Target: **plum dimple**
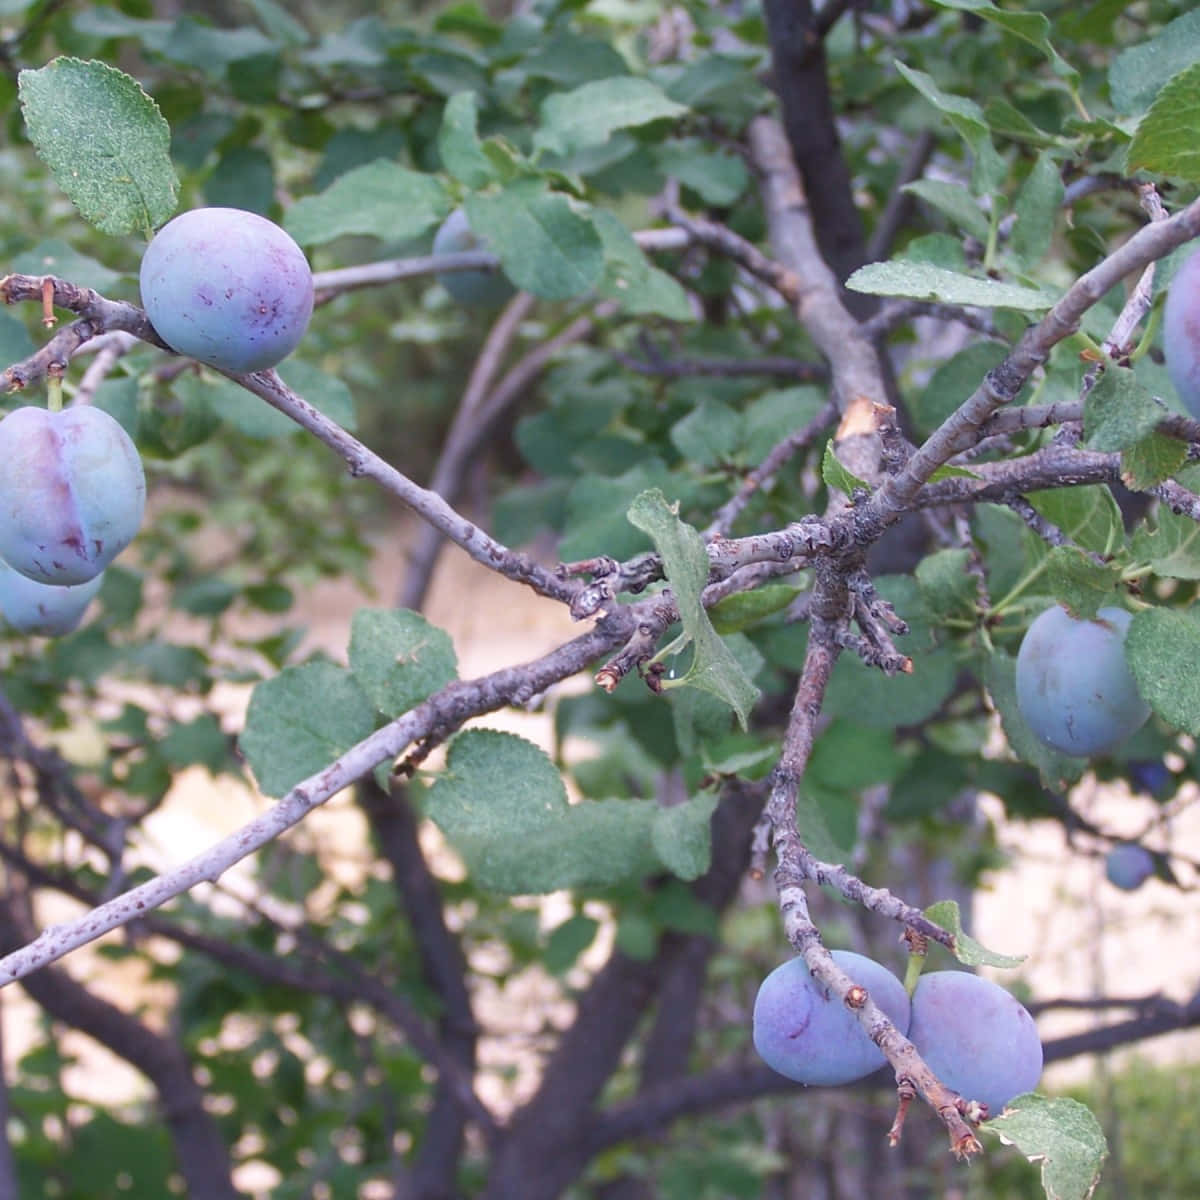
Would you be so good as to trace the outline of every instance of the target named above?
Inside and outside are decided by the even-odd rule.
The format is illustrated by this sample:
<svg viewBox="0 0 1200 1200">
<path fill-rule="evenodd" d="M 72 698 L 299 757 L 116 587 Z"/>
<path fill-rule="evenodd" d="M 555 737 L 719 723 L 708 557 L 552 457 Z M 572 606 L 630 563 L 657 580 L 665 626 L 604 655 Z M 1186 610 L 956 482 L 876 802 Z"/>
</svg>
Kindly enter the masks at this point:
<svg viewBox="0 0 1200 1200">
<path fill-rule="evenodd" d="M 140 456 L 125 431 L 109 414 L 86 405 L 56 412 L 30 406 L 12 411 L 0 424 L 0 557 L 22 575 L 44 584 L 77 586 L 96 577 L 134 538 L 144 513 L 145 481 Z"/>
</svg>

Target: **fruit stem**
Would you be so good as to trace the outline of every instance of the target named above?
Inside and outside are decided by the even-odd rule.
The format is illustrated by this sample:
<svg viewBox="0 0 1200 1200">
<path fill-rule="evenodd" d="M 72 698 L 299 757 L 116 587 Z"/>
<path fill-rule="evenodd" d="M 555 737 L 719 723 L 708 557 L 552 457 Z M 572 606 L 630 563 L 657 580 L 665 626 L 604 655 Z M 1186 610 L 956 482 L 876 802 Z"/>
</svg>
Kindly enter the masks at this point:
<svg viewBox="0 0 1200 1200">
<path fill-rule="evenodd" d="M 48 409 L 52 412 L 60 412 L 63 407 L 63 382 L 60 374 L 49 373 L 47 377 L 47 385 Z"/>
</svg>

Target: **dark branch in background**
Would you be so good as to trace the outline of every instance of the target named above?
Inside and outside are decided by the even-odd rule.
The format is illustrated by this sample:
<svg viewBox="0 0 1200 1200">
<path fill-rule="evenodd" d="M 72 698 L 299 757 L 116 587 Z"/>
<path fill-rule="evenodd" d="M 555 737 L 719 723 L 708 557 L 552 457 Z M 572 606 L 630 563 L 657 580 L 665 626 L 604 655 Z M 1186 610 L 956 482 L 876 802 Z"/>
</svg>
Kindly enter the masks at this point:
<svg viewBox="0 0 1200 1200">
<path fill-rule="evenodd" d="M 696 377 L 729 378 L 764 376 L 783 379 L 796 383 L 826 382 L 829 370 L 822 364 L 779 356 L 748 358 L 665 357 L 656 352 L 652 358 L 638 359 L 624 353 L 614 352 L 612 356 L 617 363 L 635 373 L 658 378 L 673 379 Z"/>
<path fill-rule="evenodd" d="M 931 129 L 921 131 L 914 140 L 893 187 L 886 206 L 873 231 L 865 252 L 865 261 L 873 262 L 889 258 L 896 237 L 908 224 L 915 208 L 915 202 L 911 194 L 904 190 L 904 186 L 921 178 L 936 146 L 936 137 Z"/>
<path fill-rule="evenodd" d="M 154 1085 L 180 1170 L 186 1182 L 189 1194 L 217 1200 L 235 1200 L 239 1195 L 232 1182 L 230 1154 L 214 1118 L 205 1110 L 205 1093 L 193 1077 L 190 1063 L 177 1041 L 158 1033 L 112 1003 L 98 997 L 60 968 L 46 968 L 25 978 L 23 988 L 48 1016 L 87 1034 L 138 1069 Z M 0 952 L 12 952 L 35 933 L 26 898 L 10 891 L 0 899 Z"/>
<path fill-rule="evenodd" d="M 773 64 L 772 85 L 778 97 L 787 138 L 812 211 L 812 220 L 823 259 L 841 282 L 865 261 L 865 241 L 854 198 L 851 176 L 842 153 L 828 81 L 826 58 L 816 15 L 809 0 L 763 0 Z M 856 302 L 864 313 L 875 307 L 873 298 L 860 298 Z"/>
<path fill-rule="evenodd" d="M 597 1118 L 592 1106 L 617 1067 L 623 1050 L 645 1012 L 667 982 L 694 969 L 692 938 L 671 932 L 660 937 L 655 957 L 643 962 L 616 951 L 579 998 L 576 1019 L 562 1035 L 545 1066 L 537 1093 L 516 1113 L 495 1156 L 482 1200 L 554 1200 L 590 1160 L 589 1132 Z M 754 790 L 740 786 L 729 786 L 712 819 L 712 863 L 707 873 L 690 888 L 696 899 L 720 914 L 735 897 L 745 867 L 751 830 L 759 812 Z"/>
<path fill-rule="evenodd" d="M 478 361 L 430 481 L 429 489 L 454 504 L 462 491 L 468 469 L 490 439 L 502 418 L 524 398 L 536 379 L 562 350 L 589 337 L 599 322 L 615 314 L 615 304 L 599 303 L 592 314 L 575 318 L 558 332 L 526 352 L 492 388 L 491 382 L 498 369 L 501 345 L 512 335 L 502 325 L 520 318 L 528 298 L 520 295 L 513 300 L 492 332 L 501 331 L 493 344 L 491 337 Z M 431 525 L 424 525 L 418 532 L 409 559 L 398 605 L 417 610 L 423 605 L 445 534 Z"/>
<path fill-rule="evenodd" d="M 368 777 L 359 783 L 358 801 L 367 817 L 382 854 L 391 867 L 393 882 L 403 902 L 421 961 L 423 979 L 442 1003 L 437 1027 L 442 1054 L 454 1063 L 463 1078 L 470 1080 L 475 1070 L 478 1031 L 467 986 L 468 963 L 459 943 L 447 927 L 442 896 L 419 845 L 417 820 L 403 785 L 394 785 L 389 796 Z M 416 1151 L 411 1178 L 412 1193 L 423 1200 L 452 1200 L 457 1194 L 457 1173 L 471 1111 L 463 1105 L 451 1078 L 441 1076 L 426 1126 L 426 1134 Z"/>
</svg>

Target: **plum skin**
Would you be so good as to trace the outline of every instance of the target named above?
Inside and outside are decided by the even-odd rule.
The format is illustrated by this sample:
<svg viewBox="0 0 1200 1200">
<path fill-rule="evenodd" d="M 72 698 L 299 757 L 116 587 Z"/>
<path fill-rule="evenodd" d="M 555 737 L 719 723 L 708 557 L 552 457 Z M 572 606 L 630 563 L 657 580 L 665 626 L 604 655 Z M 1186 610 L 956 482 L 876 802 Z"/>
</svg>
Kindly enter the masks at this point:
<svg viewBox="0 0 1200 1200">
<path fill-rule="evenodd" d="M 1114 886 L 1125 891 L 1135 891 L 1155 873 L 1155 863 L 1153 855 L 1144 847 L 1137 843 L 1130 842 L 1117 844 L 1109 851 L 1105 861 L 1105 872 L 1107 880 Z"/>
<path fill-rule="evenodd" d="M 306 332 L 312 311 L 314 293 L 311 269 L 300 247 L 281 227 L 255 213 L 229 208 L 201 208 L 182 213 L 161 228 L 143 255 L 139 279 L 143 306 L 156 332 L 171 349 L 222 370 L 239 373 L 261 370 L 276 365 L 294 350 Z"/>
<path fill-rule="evenodd" d="M 965 1098 L 985 1104 L 991 1116 L 998 1113 L 1016 1096 L 1036 1089 L 1043 1067 L 1043 1051 L 1032 1016 L 1009 992 L 991 980 L 966 972 L 950 970 L 921 975 L 912 996 L 912 1017 L 907 1036 L 926 1063 L 945 1085 Z"/>
<path fill-rule="evenodd" d="M 1017 706 L 1032 731 L 1044 743 L 1065 754 L 1081 757 L 1107 752 L 1126 739 L 1147 720 L 1151 709 L 1140 695 L 1124 655 L 1124 637 L 1132 617 L 1126 610 L 1110 607 L 1100 609 L 1095 620 L 1078 620 L 1057 604 L 1036 617 L 1022 640 L 1016 663 Z"/>
<path fill-rule="evenodd" d="M 70 632 L 79 626 L 89 604 L 99 591 L 102 584 L 103 573 L 78 585 L 55 585 L 40 583 L 27 577 L 0 560 L 0 611 L 6 623 L 17 632 L 50 636 L 60 636 Z"/>
<path fill-rule="evenodd" d="M 1200 418 L 1200 249 L 1188 257 L 1176 272 L 1169 286 L 1164 310 L 1163 331 L 1163 346 L 1168 372 L 1179 398 L 1192 416 Z"/>
<path fill-rule="evenodd" d="M 775 1071 L 798 1082 L 813 1085 L 840 1085 L 865 1077 L 886 1064 L 886 1058 L 868 1036 L 855 1013 L 814 980 L 802 957 L 796 957 L 775 968 L 763 981 L 757 993 L 753 1013 L 753 1042 L 760 1056 Z M 864 988 L 903 1034 L 909 1025 L 909 999 L 902 984 L 888 969 L 871 959 L 850 951 L 833 950 L 832 957 L 839 967 Z"/>
<path fill-rule="evenodd" d="M 141 524 L 145 502 L 145 480 L 140 456 L 125 430 L 105 411 L 85 405 L 54 412 L 34 406 L 15 409 L 0 420 L 0 498 L 0 555 L 13 569 L 38 582 L 57 585 L 78 585 L 94 578 L 131 542 Z"/>
<path fill-rule="evenodd" d="M 443 272 L 437 276 L 439 282 L 463 308 L 484 308 L 497 307 L 511 298 L 515 291 L 514 286 L 501 271 L 469 271 Z M 451 212 L 435 234 L 432 250 L 434 256 L 438 256 L 484 250 L 489 248 L 471 229 L 465 211 L 460 207 Z"/>
</svg>

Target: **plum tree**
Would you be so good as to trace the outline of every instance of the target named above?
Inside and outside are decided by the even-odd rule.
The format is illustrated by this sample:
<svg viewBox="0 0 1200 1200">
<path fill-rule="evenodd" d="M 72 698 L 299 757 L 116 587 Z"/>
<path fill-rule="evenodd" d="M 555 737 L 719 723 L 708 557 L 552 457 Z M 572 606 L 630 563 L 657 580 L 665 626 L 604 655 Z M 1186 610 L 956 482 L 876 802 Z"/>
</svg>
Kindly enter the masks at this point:
<svg viewBox="0 0 1200 1200">
<path fill-rule="evenodd" d="M 1155 873 L 1155 861 L 1153 855 L 1142 845 L 1131 841 L 1114 846 L 1105 857 L 1105 873 L 1108 881 L 1121 890 L 1128 891 L 1136 890 Z"/>
<path fill-rule="evenodd" d="M 813 978 L 803 958 L 797 956 L 774 969 L 760 984 L 753 1011 L 753 1042 L 758 1053 L 776 1072 L 799 1082 L 812 1085 L 837 1085 L 859 1080 L 884 1065 L 885 1059 L 853 1013 Z M 871 959 L 850 951 L 834 950 L 831 955 L 838 966 L 863 987 L 902 1032 L 908 1029 L 911 1007 L 902 983 L 887 969 Z"/>
<path fill-rule="evenodd" d="M 7 465 L 0 477 L 0 556 L 18 572 L 41 583 L 72 586 L 93 579 L 132 541 L 141 523 L 145 501 L 145 480 L 140 456 L 125 430 L 104 410 L 84 405 L 56 412 L 36 407 L 19 407 L 0 420 L 0 460 Z"/>
<path fill-rule="evenodd" d="M 1196 250 L 1178 269 L 1169 287 L 1164 310 L 1163 347 L 1170 378 L 1181 401 L 1193 416 L 1200 417 L 1200 250 Z"/>
<path fill-rule="evenodd" d="M 1095 620 L 1079 620 L 1057 604 L 1037 616 L 1022 640 L 1016 663 L 1017 706 L 1032 731 L 1044 743 L 1068 755 L 1082 757 L 1107 752 L 1137 730 L 1147 719 L 1151 709 L 1138 691 L 1125 657 L 1123 642 L 1132 615 L 1114 607 L 1101 608 Z"/>
<path fill-rule="evenodd" d="M 36 582 L 0 560 L 0 613 L 11 628 L 19 632 L 49 636 L 60 636 L 74 630 L 81 622 L 88 606 L 100 589 L 103 578 L 102 573 L 81 584 L 60 586 Z"/>
<path fill-rule="evenodd" d="M 997 1114 L 1012 1098 L 1036 1088 L 1043 1066 L 1043 1049 L 1032 1016 L 1007 990 L 987 979 L 966 972 L 953 970 L 928 973 L 920 978 L 911 998 L 912 1015 L 907 1037 L 941 1081 L 967 1099 L 986 1104 L 991 1115 Z"/>
<path fill-rule="evenodd" d="M 457 272 L 445 272 L 438 275 L 438 281 L 462 307 L 497 307 L 507 301 L 514 293 L 514 287 L 504 274 L 498 271 L 470 270 Z M 446 219 L 435 234 L 432 248 L 435 256 L 439 256 L 488 249 L 486 243 L 473 232 L 464 209 L 456 208 Z"/>
<path fill-rule="evenodd" d="M 274 366 L 294 350 L 307 330 L 313 307 L 312 273 L 302 250 L 282 228 L 255 213 L 229 208 L 201 208 L 181 214 L 163 226 L 144 253 L 140 271 L 141 298 L 147 314 L 157 333 L 171 349 L 228 372 L 250 372 Z"/>
</svg>

